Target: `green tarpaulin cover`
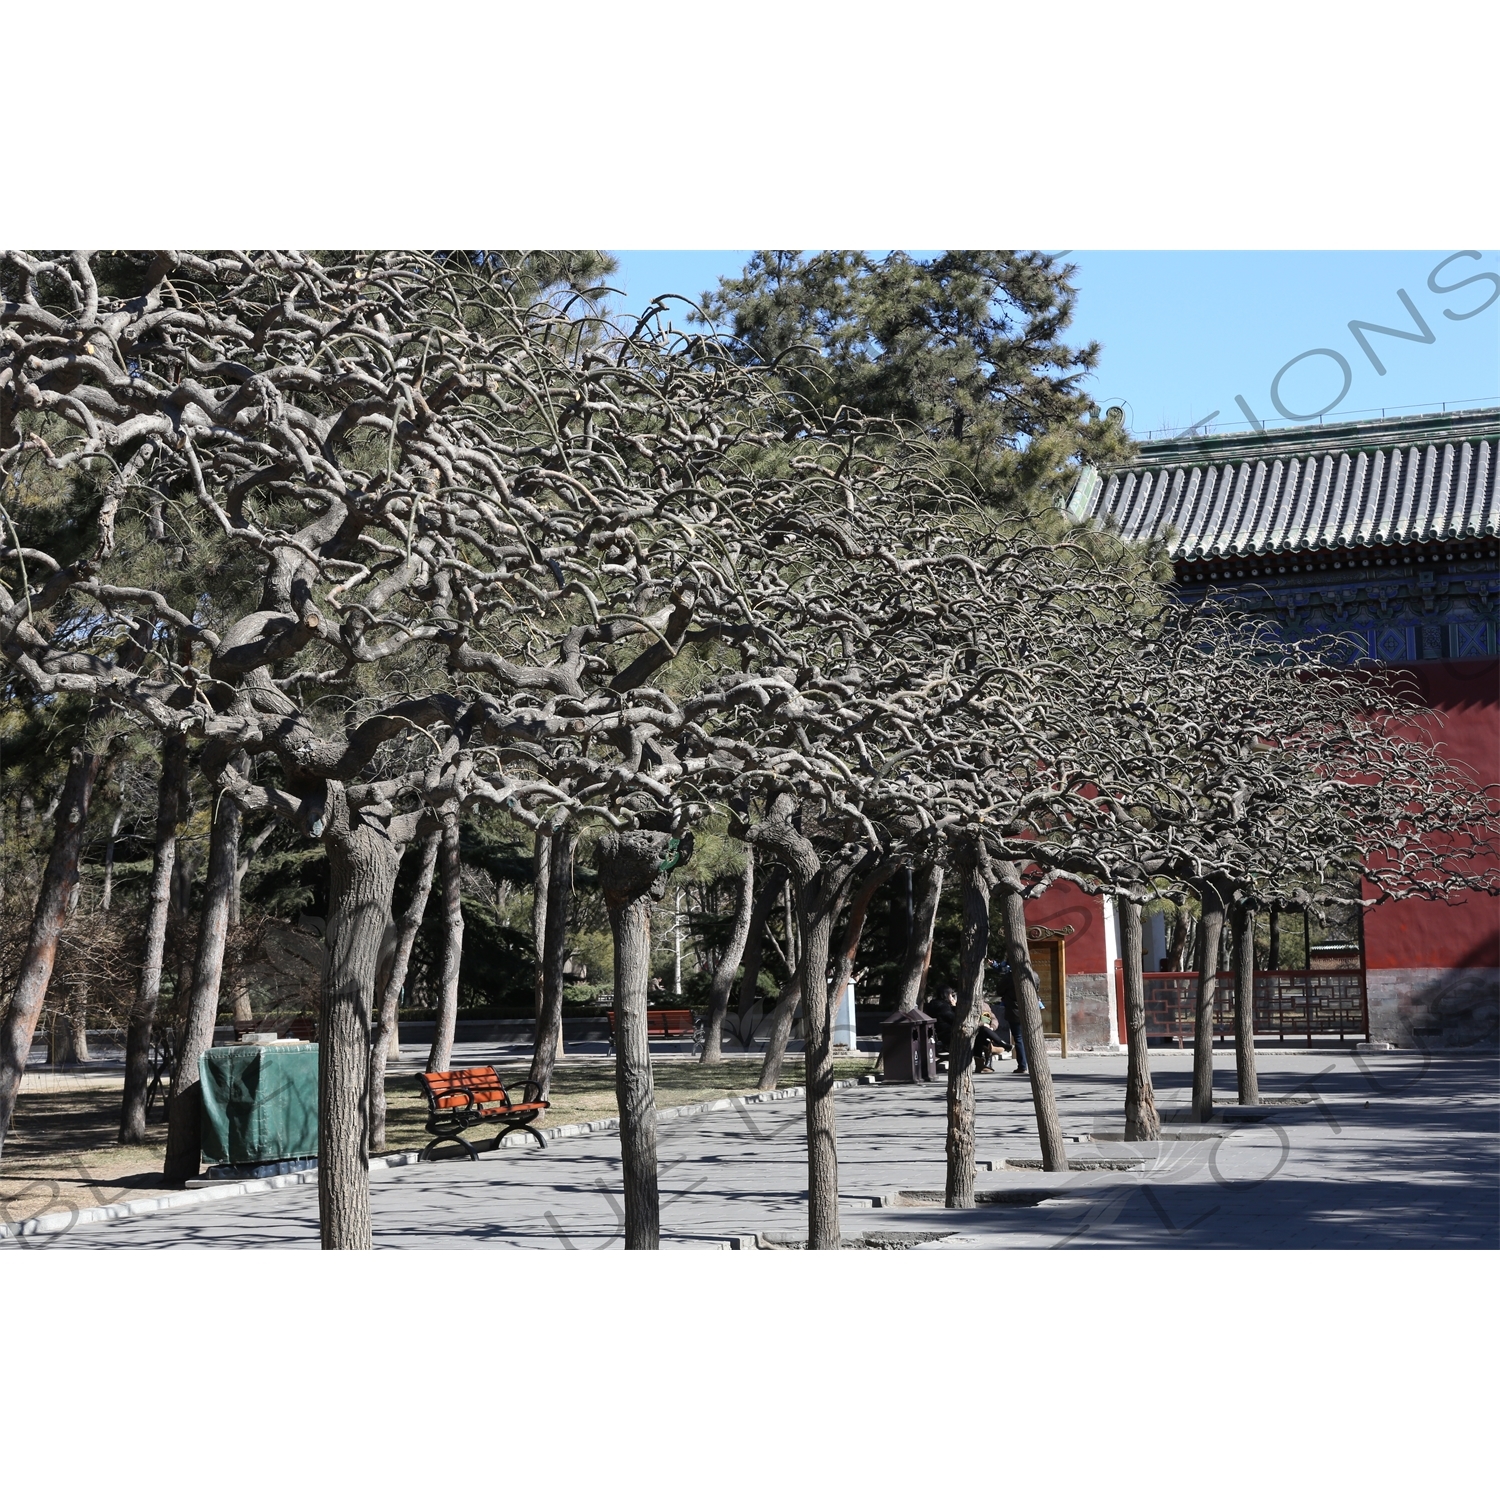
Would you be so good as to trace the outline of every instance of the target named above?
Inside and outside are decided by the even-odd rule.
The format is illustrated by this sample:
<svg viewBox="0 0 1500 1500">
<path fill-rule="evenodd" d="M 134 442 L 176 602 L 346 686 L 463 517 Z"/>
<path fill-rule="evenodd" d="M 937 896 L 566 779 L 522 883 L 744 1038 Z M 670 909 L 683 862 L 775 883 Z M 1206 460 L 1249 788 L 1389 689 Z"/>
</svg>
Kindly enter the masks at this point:
<svg viewBox="0 0 1500 1500">
<path fill-rule="evenodd" d="M 318 1047 L 314 1044 L 264 1046 L 247 1045 L 207 1049 L 200 1057 L 202 1107 L 202 1156 L 205 1163 L 238 1165 L 316 1156 L 318 1151 Z"/>
</svg>

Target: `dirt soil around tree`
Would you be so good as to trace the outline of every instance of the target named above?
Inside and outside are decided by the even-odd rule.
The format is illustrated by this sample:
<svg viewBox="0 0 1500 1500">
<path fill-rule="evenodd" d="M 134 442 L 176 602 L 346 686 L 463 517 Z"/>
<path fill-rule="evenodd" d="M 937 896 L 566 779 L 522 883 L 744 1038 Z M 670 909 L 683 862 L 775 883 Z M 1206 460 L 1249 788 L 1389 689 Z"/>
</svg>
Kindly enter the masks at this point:
<svg viewBox="0 0 1500 1500">
<path fill-rule="evenodd" d="M 161 1171 L 167 1133 L 160 1106 L 153 1110 L 146 1145 L 127 1147 L 116 1145 L 123 1080 L 93 1077 L 73 1085 L 23 1091 L 0 1164 L 0 1222 L 14 1223 L 44 1215 L 158 1195 L 169 1190 Z M 658 1109 L 756 1092 L 759 1059 L 704 1066 L 689 1058 L 657 1058 L 652 1060 Z M 549 1126 L 613 1117 L 616 1113 L 613 1059 L 560 1061 L 553 1079 L 552 1104 L 543 1123 Z M 401 1069 L 387 1074 L 387 1150 L 397 1152 L 422 1147 L 430 1138 L 424 1128 L 428 1113 L 415 1074 Z M 870 1071 L 874 1059 L 836 1059 L 835 1077 L 846 1078 Z M 780 1086 L 796 1087 L 803 1083 L 803 1060 L 795 1055 L 786 1059 Z M 499 1069 L 508 1086 L 523 1081 L 525 1064 L 510 1064 Z M 469 1132 L 477 1149 L 486 1150 L 494 1138 L 484 1130 Z"/>
</svg>

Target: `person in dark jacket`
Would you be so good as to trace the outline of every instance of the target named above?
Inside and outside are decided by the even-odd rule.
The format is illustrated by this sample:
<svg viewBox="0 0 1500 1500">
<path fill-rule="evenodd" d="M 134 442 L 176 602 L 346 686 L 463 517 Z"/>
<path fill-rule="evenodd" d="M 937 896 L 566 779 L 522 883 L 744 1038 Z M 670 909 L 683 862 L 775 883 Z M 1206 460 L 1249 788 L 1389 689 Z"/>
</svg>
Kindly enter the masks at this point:
<svg viewBox="0 0 1500 1500">
<path fill-rule="evenodd" d="M 934 1021 L 935 1049 L 939 1057 L 946 1060 L 950 1053 L 952 1032 L 956 1018 L 956 991 L 950 987 L 942 989 L 924 1003 L 919 1002 L 919 1008 Z"/>
<path fill-rule="evenodd" d="M 1014 1072 L 1025 1074 L 1028 1070 L 1025 1045 L 1022 1029 L 1017 987 L 1014 980 L 1014 975 L 1008 962 L 1001 962 L 997 987 L 1001 995 L 1003 1013 L 1010 1032 L 1017 1065 Z"/>
<path fill-rule="evenodd" d="M 941 990 L 934 999 L 929 1000 L 925 1006 L 925 1013 L 931 1017 L 935 1024 L 937 1041 L 940 1048 L 947 1049 L 956 1017 L 957 991 L 950 986 Z"/>
</svg>

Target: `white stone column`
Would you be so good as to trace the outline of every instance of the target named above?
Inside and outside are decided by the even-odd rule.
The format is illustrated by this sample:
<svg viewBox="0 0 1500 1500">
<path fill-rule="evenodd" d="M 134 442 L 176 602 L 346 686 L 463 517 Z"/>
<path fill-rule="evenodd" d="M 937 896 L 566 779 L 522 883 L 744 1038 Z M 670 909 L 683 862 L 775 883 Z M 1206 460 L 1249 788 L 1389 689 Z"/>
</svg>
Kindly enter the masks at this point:
<svg viewBox="0 0 1500 1500">
<path fill-rule="evenodd" d="M 832 1036 L 832 1045 L 836 1048 L 844 1045 L 851 1053 L 857 1051 L 857 1041 L 855 1015 L 855 986 L 851 979 L 839 1001 L 833 1023 Z"/>
<path fill-rule="evenodd" d="M 1111 1051 L 1122 1051 L 1122 1039 L 1120 1035 L 1117 1000 L 1117 963 L 1121 956 L 1122 948 L 1119 929 L 1119 914 L 1115 901 L 1106 895 L 1103 899 L 1103 912 L 1106 955 L 1107 1014 L 1108 1018 L 1108 1046 Z"/>
</svg>

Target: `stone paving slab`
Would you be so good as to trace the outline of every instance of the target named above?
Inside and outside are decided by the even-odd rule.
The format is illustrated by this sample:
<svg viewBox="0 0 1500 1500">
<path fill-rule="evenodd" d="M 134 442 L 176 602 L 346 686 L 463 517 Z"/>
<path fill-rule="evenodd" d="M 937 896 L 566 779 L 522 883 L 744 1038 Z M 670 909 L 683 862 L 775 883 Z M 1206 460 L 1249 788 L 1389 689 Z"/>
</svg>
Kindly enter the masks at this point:
<svg viewBox="0 0 1500 1500">
<path fill-rule="evenodd" d="M 1500 1248 L 1500 1069 L 1495 1058 L 1354 1053 L 1262 1058 L 1262 1094 L 1308 1101 L 1255 1118 L 1175 1131 L 1190 1137 L 1142 1145 L 1087 1137 L 1120 1133 L 1125 1059 L 1104 1054 L 1053 1060 L 1059 1105 L 1073 1158 L 1131 1162 L 1138 1170 L 1047 1173 L 1004 1168 L 980 1174 L 976 1187 L 1011 1199 L 960 1212 L 900 1195 L 940 1192 L 944 1178 L 944 1090 L 941 1084 L 848 1088 L 837 1093 L 842 1231 L 847 1240 L 916 1242 L 920 1248 Z M 503 1150 L 469 1161 L 413 1165 L 371 1175 L 376 1248 L 612 1249 L 622 1246 L 619 1138 L 600 1134 L 556 1141 L 546 1149 Z M 663 1120 L 659 1128 L 664 1249 L 748 1248 L 806 1236 L 803 1101 L 788 1099 Z M 192 1205 L 144 1218 L 79 1226 L 46 1242 L 74 1248 L 317 1248 L 317 1189 L 310 1187 Z M 977 1156 L 992 1163 L 1036 1158 L 1038 1147 L 1027 1079 L 1008 1073 L 977 1077 Z M 1152 1066 L 1163 1115 L 1183 1110 L 1190 1098 L 1191 1058 Z M 1224 1104 L 1233 1103 L 1233 1066 L 1218 1065 L 1215 1089 Z"/>
</svg>

